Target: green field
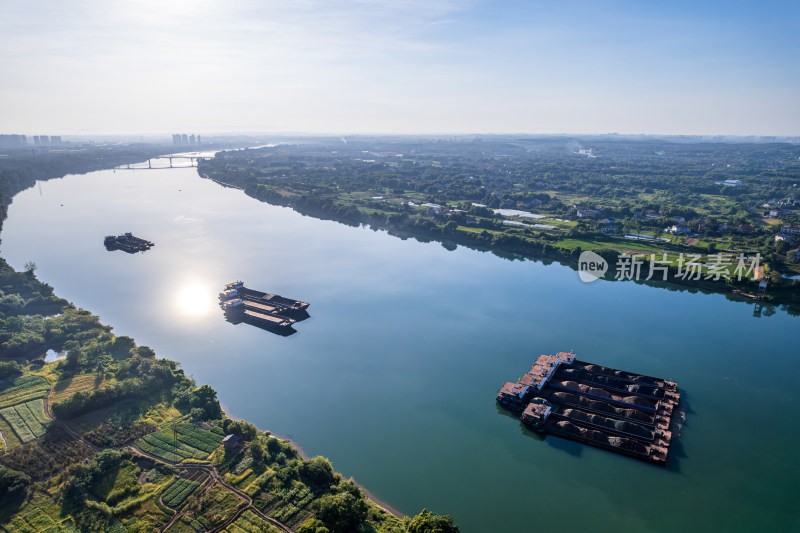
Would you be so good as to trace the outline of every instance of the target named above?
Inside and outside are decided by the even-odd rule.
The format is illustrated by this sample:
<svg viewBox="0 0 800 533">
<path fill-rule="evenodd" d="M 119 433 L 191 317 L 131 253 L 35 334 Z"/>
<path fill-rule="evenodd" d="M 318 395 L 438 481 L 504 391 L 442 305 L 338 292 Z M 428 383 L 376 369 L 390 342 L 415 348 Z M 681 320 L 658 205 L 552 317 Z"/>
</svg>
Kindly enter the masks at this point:
<svg viewBox="0 0 800 533">
<path fill-rule="evenodd" d="M 168 461 L 180 462 L 186 459 L 204 460 L 222 443 L 223 433 L 221 429 L 205 430 L 190 424 L 183 423 L 175 426 L 175 433 L 172 427 L 162 429 L 144 436 L 136 441 L 135 445 L 144 452 L 152 454 Z M 177 435 L 177 447 L 175 439 Z"/>
<path fill-rule="evenodd" d="M 53 499 L 38 496 L 25 503 L 20 511 L 7 523 L 0 525 L 0 532 L 29 533 L 37 533 L 78 532 L 71 518 L 61 516 L 61 508 Z"/>
<path fill-rule="evenodd" d="M 223 530 L 225 533 L 270 533 L 280 531 L 265 520 L 249 509 L 237 518 L 233 523 Z"/>
<path fill-rule="evenodd" d="M 163 503 L 173 508 L 177 508 L 200 486 L 199 482 L 189 480 L 182 477 L 171 482 L 160 496 Z"/>
<path fill-rule="evenodd" d="M 42 398 L 46 396 L 50 389 L 49 383 L 44 377 L 36 375 L 27 375 L 18 378 L 12 381 L 5 381 L 0 384 L 0 408 L 9 407 L 38 398 Z"/>
<path fill-rule="evenodd" d="M 46 416 L 44 412 L 43 400 L 40 398 L 31 401 L 0 409 L 0 414 L 3 418 L 11 427 L 16 435 L 22 443 L 27 443 L 39 437 L 44 434 L 50 421 Z"/>
</svg>

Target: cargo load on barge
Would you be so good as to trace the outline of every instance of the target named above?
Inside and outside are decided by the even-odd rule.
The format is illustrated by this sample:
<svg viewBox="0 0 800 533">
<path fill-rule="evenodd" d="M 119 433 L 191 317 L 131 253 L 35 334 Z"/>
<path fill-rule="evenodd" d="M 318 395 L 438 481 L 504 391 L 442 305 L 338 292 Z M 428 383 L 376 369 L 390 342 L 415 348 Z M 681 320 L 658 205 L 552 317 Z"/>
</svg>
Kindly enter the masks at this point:
<svg viewBox="0 0 800 533">
<path fill-rule="evenodd" d="M 130 253 L 143 252 L 148 250 L 155 245 L 154 243 L 134 236 L 129 232 L 116 236 L 109 235 L 104 237 L 104 245 L 109 251 L 114 250 L 121 250 Z"/>
<path fill-rule="evenodd" d="M 521 411 L 521 421 L 534 430 L 585 443 L 660 465 L 666 463 L 672 436 L 673 415 L 681 401 L 676 383 L 661 379 L 575 360 L 575 353 L 561 352 L 554 356 L 542 354 L 528 371 L 516 383 L 507 382 L 499 389 L 496 400 L 502 405 L 512 410 Z"/>
<path fill-rule="evenodd" d="M 226 284 L 224 290 L 219 294 L 220 304 L 226 315 L 233 320 L 247 322 L 259 326 L 271 329 L 289 330 L 297 322 L 307 317 L 308 303 L 290 299 L 274 294 L 257 291 L 245 287 L 243 282 L 239 281 Z"/>
<path fill-rule="evenodd" d="M 309 303 L 291 299 L 272 293 L 267 293 L 248 288 L 240 281 L 225 284 L 225 288 L 220 295 L 220 299 L 225 299 L 240 298 L 249 305 L 258 304 L 274 309 L 275 311 L 285 315 L 301 315 L 306 314 Z"/>
</svg>

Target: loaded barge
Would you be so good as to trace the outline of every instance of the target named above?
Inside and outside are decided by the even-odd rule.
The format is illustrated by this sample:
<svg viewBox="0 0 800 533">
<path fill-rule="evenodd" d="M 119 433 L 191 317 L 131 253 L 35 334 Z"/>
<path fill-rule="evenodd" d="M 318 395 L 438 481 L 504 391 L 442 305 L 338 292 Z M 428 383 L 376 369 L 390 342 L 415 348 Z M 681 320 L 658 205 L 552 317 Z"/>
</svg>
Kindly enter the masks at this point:
<svg viewBox="0 0 800 533">
<path fill-rule="evenodd" d="M 153 247 L 154 243 L 134 236 L 129 232 L 128 232 L 118 236 L 105 236 L 104 241 L 104 245 L 109 251 L 118 249 L 132 254 L 133 253 L 146 251 Z"/>
<path fill-rule="evenodd" d="M 291 329 L 292 325 L 308 316 L 307 310 L 309 303 L 286 298 L 275 294 L 261 292 L 245 287 L 241 281 L 226 284 L 224 290 L 219 294 L 220 304 L 226 315 L 230 318 L 268 328 Z"/>
<path fill-rule="evenodd" d="M 681 399 L 675 382 L 575 360 L 575 353 L 560 352 L 555 356 L 541 355 L 528 371 L 516 383 L 508 382 L 499 389 L 496 400 L 502 405 L 512 410 L 521 411 L 521 421 L 532 429 L 613 451 L 659 465 L 666 463 L 672 437 L 671 426 L 673 414 Z"/>
</svg>

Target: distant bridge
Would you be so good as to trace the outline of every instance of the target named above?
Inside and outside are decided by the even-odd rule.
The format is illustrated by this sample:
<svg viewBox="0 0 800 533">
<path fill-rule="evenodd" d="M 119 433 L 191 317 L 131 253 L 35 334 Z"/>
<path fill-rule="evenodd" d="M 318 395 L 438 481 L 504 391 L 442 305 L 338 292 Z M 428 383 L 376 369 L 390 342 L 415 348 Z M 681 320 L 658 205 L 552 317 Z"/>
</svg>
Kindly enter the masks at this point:
<svg viewBox="0 0 800 533">
<path fill-rule="evenodd" d="M 134 166 L 141 164 L 139 161 L 129 163 L 116 167 L 116 169 L 125 170 L 163 169 L 174 168 L 193 168 L 198 166 L 199 159 L 208 160 L 213 159 L 213 157 L 191 156 L 161 156 L 163 157 L 149 158 L 147 160 L 147 166 Z M 170 165 L 166 166 L 153 166 L 153 159 L 160 160 L 168 159 Z M 189 164 L 181 164 L 175 165 L 172 160 L 188 160 Z"/>
</svg>

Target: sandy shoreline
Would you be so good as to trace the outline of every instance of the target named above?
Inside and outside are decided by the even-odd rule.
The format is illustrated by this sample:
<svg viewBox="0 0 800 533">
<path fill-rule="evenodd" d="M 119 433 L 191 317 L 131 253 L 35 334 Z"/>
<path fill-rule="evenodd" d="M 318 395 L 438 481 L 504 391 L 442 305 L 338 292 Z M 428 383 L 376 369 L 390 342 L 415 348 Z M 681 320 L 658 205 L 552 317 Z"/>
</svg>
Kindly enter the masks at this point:
<svg viewBox="0 0 800 533">
<path fill-rule="evenodd" d="M 353 479 L 354 482 L 364 494 L 368 500 L 386 512 L 400 519 L 407 516 L 400 512 L 384 502 L 376 498 L 362 485 Z M 311 458 L 300 445 L 295 442 L 291 437 L 276 434 L 269 431 L 270 435 L 276 438 L 289 442 L 297 451 L 301 458 L 307 460 Z M 229 408 L 220 402 L 220 405 L 223 411 L 228 418 L 239 421 L 244 419 L 235 416 L 230 412 Z M 270 430 L 265 430 L 256 426 L 259 431 L 263 432 Z"/>
</svg>

